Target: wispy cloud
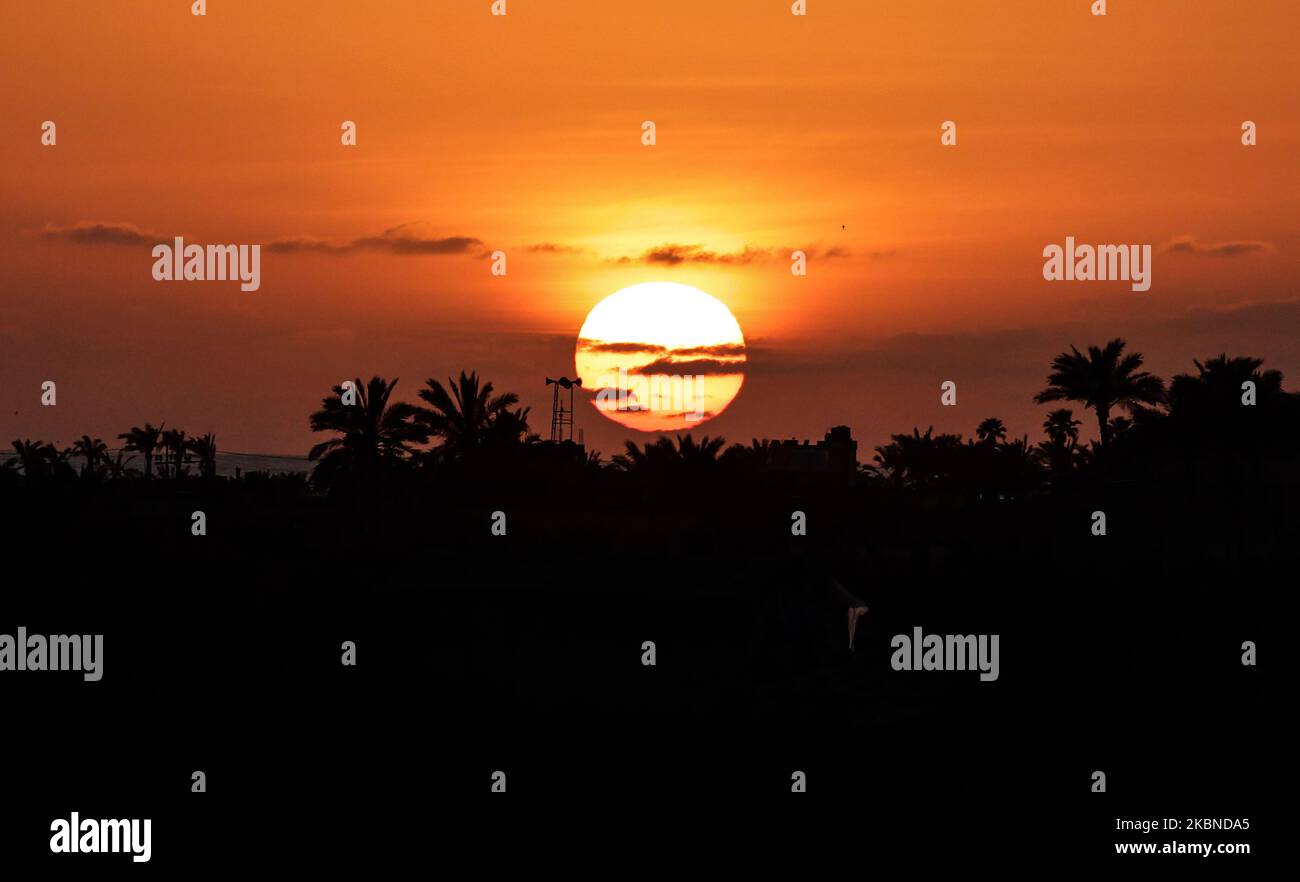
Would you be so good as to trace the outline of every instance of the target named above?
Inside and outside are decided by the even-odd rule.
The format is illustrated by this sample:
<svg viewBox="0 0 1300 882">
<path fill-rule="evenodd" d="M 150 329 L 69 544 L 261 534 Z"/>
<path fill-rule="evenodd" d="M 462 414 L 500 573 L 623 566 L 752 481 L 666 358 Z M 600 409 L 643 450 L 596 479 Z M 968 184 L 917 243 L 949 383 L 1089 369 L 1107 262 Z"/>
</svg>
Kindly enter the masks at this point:
<svg viewBox="0 0 1300 882">
<path fill-rule="evenodd" d="M 671 358 L 662 358 L 645 365 L 630 369 L 628 373 L 643 375 L 661 374 L 678 375 L 684 374 L 699 375 L 720 375 L 739 374 L 744 372 L 744 361 L 725 361 L 717 359 L 695 359 L 678 361 Z"/>
<path fill-rule="evenodd" d="M 284 253 L 305 252 L 341 255 L 362 251 L 385 252 L 398 255 L 430 255 L 479 254 L 485 251 L 484 243 L 478 238 L 466 236 L 437 237 L 421 233 L 417 225 L 404 224 L 389 229 L 376 236 L 362 237 L 342 242 L 335 242 L 312 237 L 299 237 L 274 240 L 267 245 L 268 251 Z"/>
<path fill-rule="evenodd" d="M 1186 235 L 1176 237 L 1165 244 L 1161 249 L 1162 253 L 1203 255 L 1229 257 L 1253 255 L 1273 252 L 1275 248 L 1271 242 L 1246 240 L 1242 241 L 1230 241 L 1211 243 L 1202 243 L 1195 236 Z"/>
<path fill-rule="evenodd" d="M 576 255 L 590 253 L 590 249 L 580 246 L 575 246 L 549 242 L 544 242 L 525 246 L 526 251 L 534 253 Z"/>
<path fill-rule="evenodd" d="M 165 241 L 170 242 L 173 237 L 145 231 L 130 223 L 118 222 L 79 221 L 69 225 L 46 224 L 41 235 L 47 239 L 84 244 L 128 245 L 156 244 Z"/>
<path fill-rule="evenodd" d="M 735 357 L 743 358 L 746 354 L 746 346 L 742 343 L 730 343 L 674 348 L 643 342 L 609 342 L 580 337 L 577 342 L 578 348 L 584 351 L 619 354 L 644 354 L 676 358 L 689 358 L 712 357 L 720 358 Z"/>
<path fill-rule="evenodd" d="M 739 343 L 727 343 L 723 344 L 715 344 L 692 347 L 676 348 L 672 350 L 672 356 L 677 357 L 708 356 L 744 356 L 746 352 L 746 345 Z"/>
<path fill-rule="evenodd" d="M 307 236 L 277 239 L 265 245 L 268 251 L 283 253 L 303 252 L 341 255 L 362 251 L 385 252 L 398 255 L 424 255 L 487 254 L 484 244 L 479 238 L 464 236 L 438 237 L 422 233 L 418 225 L 404 224 L 389 229 L 380 234 L 338 242 Z M 67 225 L 47 224 L 40 233 L 44 238 L 78 244 L 135 245 L 170 243 L 175 235 L 147 231 L 127 222 L 80 221 Z"/>
<path fill-rule="evenodd" d="M 635 354 L 642 353 L 658 355 L 667 353 L 668 349 L 662 345 L 639 342 L 609 342 L 580 337 L 577 342 L 578 347 L 584 351 L 623 354 Z"/>
<path fill-rule="evenodd" d="M 729 265 L 746 265 L 761 262 L 789 260 L 794 250 L 802 250 L 811 259 L 829 259 L 849 257 L 851 252 L 838 246 L 827 249 L 821 249 L 809 246 L 800 249 L 790 248 L 772 248 L 748 246 L 737 252 L 722 252 L 710 250 L 699 244 L 666 243 L 646 250 L 637 256 L 623 256 L 614 261 L 621 264 L 639 263 L 650 265 L 673 266 L 685 263 Z"/>
</svg>

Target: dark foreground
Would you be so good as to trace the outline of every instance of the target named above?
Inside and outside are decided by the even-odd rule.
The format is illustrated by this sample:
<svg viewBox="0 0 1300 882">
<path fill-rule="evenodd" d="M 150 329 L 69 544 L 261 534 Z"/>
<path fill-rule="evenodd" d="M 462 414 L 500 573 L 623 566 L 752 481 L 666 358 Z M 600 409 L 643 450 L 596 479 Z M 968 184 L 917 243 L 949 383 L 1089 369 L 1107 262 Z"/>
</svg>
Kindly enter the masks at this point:
<svg viewBox="0 0 1300 882">
<path fill-rule="evenodd" d="M 8 570 L 0 632 L 104 633 L 103 680 L 52 672 L 3 673 L 5 860 L 139 870 L 125 855 L 51 855 L 49 823 L 59 817 L 153 818 L 153 867 L 331 864 L 342 857 L 491 860 L 536 836 L 578 861 L 590 848 L 627 841 L 625 859 L 687 835 L 766 861 L 789 851 L 793 830 L 815 818 L 826 853 L 862 867 L 883 851 L 933 859 L 974 848 L 991 866 L 1033 855 L 1068 861 L 1115 858 L 1116 841 L 1248 842 L 1263 853 L 1279 799 L 1280 699 L 1271 670 L 1284 652 L 1280 600 L 1295 578 L 1295 504 L 1287 491 L 1243 501 L 1221 491 L 1163 488 L 1159 495 L 1113 487 L 999 502 L 840 492 L 771 491 L 714 504 L 673 492 L 650 499 L 605 494 L 548 503 L 544 490 L 450 494 L 368 516 L 276 484 L 134 484 L 113 488 L 9 489 L 3 506 Z M 988 683 L 973 672 L 897 672 L 890 667 L 890 638 L 920 625 L 928 633 L 1000 635 L 1000 677 Z M 1119 835 L 1116 818 L 1249 818 L 1250 830 Z M 870 607 L 848 652 L 842 598 L 833 581 Z M 1088 518 L 1104 496 L 1109 535 L 1092 537 Z M 516 802 L 486 801 L 499 770 Z M 809 536 L 790 536 L 790 511 L 807 511 Z M 1259 668 L 1241 665 L 1244 640 L 1261 646 Z M 207 512 L 208 536 L 190 535 L 190 511 Z M 805 772 L 808 791 L 790 806 L 792 773 Z M 507 511 L 507 536 L 490 535 L 491 511 Z M 357 665 L 341 665 L 342 641 L 356 642 Z M 643 641 L 655 641 L 657 664 L 642 665 Z M 193 771 L 206 772 L 207 793 L 191 793 Z M 1107 793 L 1090 792 L 1096 770 L 1107 773 Z M 1240 861 L 1221 856 L 1144 859 Z"/>
</svg>

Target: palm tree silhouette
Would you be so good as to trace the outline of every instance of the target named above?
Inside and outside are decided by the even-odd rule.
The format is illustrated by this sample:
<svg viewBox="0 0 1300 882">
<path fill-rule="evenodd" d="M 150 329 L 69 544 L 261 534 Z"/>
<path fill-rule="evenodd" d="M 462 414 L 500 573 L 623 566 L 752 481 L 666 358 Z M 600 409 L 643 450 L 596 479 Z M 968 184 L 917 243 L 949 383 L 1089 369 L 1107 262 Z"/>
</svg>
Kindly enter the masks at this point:
<svg viewBox="0 0 1300 882">
<path fill-rule="evenodd" d="M 59 456 L 57 449 L 51 444 L 38 440 L 13 440 L 12 444 L 26 481 L 38 481 L 51 476 Z"/>
<path fill-rule="evenodd" d="M 979 442 L 985 444 L 994 445 L 1006 439 L 1006 429 L 1002 421 L 998 418 L 987 418 L 980 423 L 976 430 L 976 435 Z"/>
<path fill-rule="evenodd" d="M 108 459 L 108 449 L 106 443 L 100 438 L 91 439 L 88 435 L 84 435 L 73 444 L 73 455 L 81 457 L 84 462 L 80 473 L 82 477 L 93 477 L 97 474 L 100 463 Z"/>
<path fill-rule="evenodd" d="M 1216 420 L 1238 412 L 1244 383 L 1248 381 L 1255 383 L 1257 401 L 1262 405 L 1277 399 L 1282 393 L 1283 374 L 1278 370 L 1259 371 L 1264 360 L 1251 357 L 1228 357 L 1224 353 L 1203 363 L 1193 360 L 1197 370 L 1197 375 L 1178 374 L 1172 378 L 1168 396 L 1171 416 L 1203 417 L 1214 411 Z"/>
<path fill-rule="evenodd" d="M 168 452 L 164 460 L 167 472 L 172 477 L 179 477 L 184 452 L 187 446 L 187 436 L 183 430 L 174 429 L 161 432 L 161 446 Z"/>
<path fill-rule="evenodd" d="M 343 404 L 343 385 L 333 387 L 333 395 L 322 400 L 322 407 L 309 418 L 312 431 L 338 433 L 338 437 L 313 445 L 308 458 L 317 464 L 312 473 L 312 482 L 322 488 L 333 488 L 343 476 L 356 477 L 364 487 L 376 481 L 382 471 L 406 459 L 410 453 L 411 445 L 428 441 L 428 431 L 416 421 L 420 409 L 403 402 L 389 402 L 398 380 L 388 381 L 375 375 L 364 387 L 359 378 L 355 379 L 357 404 Z"/>
<path fill-rule="evenodd" d="M 519 401 L 517 394 L 506 393 L 493 397 L 494 386 L 491 382 L 481 383 L 475 371 L 468 375 L 462 370 L 457 380 L 448 379 L 447 388 L 434 378 L 426 379 L 426 386 L 417 393 L 430 407 L 417 409 L 418 419 L 427 430 L 427 435 L 441 438 L 440 453 L 451 459 L 467 459 L 483 448 L 522 443 L 534 439 L 528 433 L 527 417 L 530 409 L 509 410 Z"/>
<path fill-rule="evenodd" d="M 1105 449 L 1112 436 L 1111 409 L 1119 407 L 1134 411 L 1145 405 L 1154 405 L 1165 401 L 1163 380 L 1139 369 L 1143 362 L 1142 354 L 1135 352 L 1124 355 L 1125 341 L 1117 337 L 1102 347 L 1090 346 L 1086 356 L 1071 346 L 1071 352 L 1058 355 L 1053 362 L 1053 369 L 1047 380 L 1048 386 L 1034 397 L 1039 404 L 1065 400 L 1081 402 L 1094 410 L 1097 416 L 1101 450 Z"/>
<path fill-rule="evenodd" d="M 1078 440 L 1080 421 L 1073 418 L 1073 413 L 1071 409 L 1062 408 L 1050 412 L 1042 425 L 1043 430 L 1053 444 L 1066 448 L 1072 448 Z"/>
<path fill-rule="evenodd" d="M 1071 409 L 1062 408 L 1050 412 L 1041 427 L 1049 440 L 1037 444 L 1036 451 L 1040 459 L 1046 462 L 1052 472 L 1059 474 L 1069 471 L 1075 459 L 1075 453 L 1081 422 L 1073 418 L 1073 413 Z"/>
<path fill-rule="evenodd" d="M 891 482 L 899 487 L 908 484 L 916 486 L 926 486 L 946 477 L 951 477 L 960 467 L 958 460 L 962 450 L 961 435 L 944 433 L 934 435 L 932 426 L 923 434 L 915 427 L 912 434 L 892 434 L 890 444 L 876 447 L 875 459 L 879 470 L 888 471 Z"/>
<path fill-rule="evenodd" d="M 772 465 L 776 449 L 776 445 L 770 440 L 753 438 L 749 445 L 737 443 L 732 445 L 725 450 L 721 457 L 722 461 L 745 470 L 758 472 L 768 468 Z"/>
<path fill-rule="evenodd" d="M 681 469 L 700 470 L 710 468 L 719 461 L 719 454 L 725 444 L 725 439 L 721 437 L 710 438 L 706 435 L 697 443 L 691 434 L 675 436 L 675 441 L 663 435 L 653 442 L 648 442 L 641 448 L 632 440 L 625 441 L 625 453 L 613 456 L 611 462 L 615 469 L 645 475 L 654 475 Z"/>
<path fill-rule="evenodd" d="M 109 473 L 109 477 L 113 480 L 117 480 L 139 473 L 129 467 L 130 458 L 125 458 L 125 451 L 119 450 L 115 458 L 109 458 L 106 454 L 102 462 Z"/>
<path fill-rule="evenodd" d="M 999 487 L 1014 491 L 1031 487 L 1042 477 L 1042 472 L 1033 447 L 1026 436 L 1003 443 L 995 447 L 995 477 Z"/>
<path fill-rule="evenodd" d="M 189 439 L 187 447 L 198 458 L 201 477 L 211 479 L 215 474 L 215 466 L 217 447 L 214 434 L 209 433 Z"/>
<path fill-rule="evenodd" d="M 145 459 L 145 478 L 151 478 L 154 452 L 159 446 L 162 432 L 162 426 L 154 427 L 147 421 L 143 427 L 134 427 L 127 432 L 119 434 L 118 438 L 125 441 L 124 450 L 131 452 L 139 452 L 143 454 Z"/>
</svg>

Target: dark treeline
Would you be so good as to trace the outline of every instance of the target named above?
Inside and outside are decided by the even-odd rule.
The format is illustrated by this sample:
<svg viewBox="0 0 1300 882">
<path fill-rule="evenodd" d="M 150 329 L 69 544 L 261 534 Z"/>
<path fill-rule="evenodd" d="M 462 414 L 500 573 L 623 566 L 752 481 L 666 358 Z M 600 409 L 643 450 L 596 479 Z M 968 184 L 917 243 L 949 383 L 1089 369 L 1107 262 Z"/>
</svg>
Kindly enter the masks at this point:
<svg viewBox="0 0 1300 882">
<path fill-rule="evenodd" d="M 130 453 L 109 467 L 92 437 L 67 454 L 32 441 L 0 475 L 0 527 L 15 552 L 50 565 L 64 589 L 13 593 L 15 623 L 72 630 L 48 602 L 109 633 L 115 647 L 153 647 L 152 622 L 182 623 L 166 639 L 177 670 L 169 688 L 218 697 L 192 703 L 182 731 L 204 734 L 214 719 L 229 719 L 218 746 L 259 782 L 287 773 L 241 723 L 251 715 L 308 769 L 367 743 L 369 760 L 398 781 L 434 735 L 472 787 L 507 755 L 544 778 L 548 769 L 617 768 L 627 792 L 656 792 L 687 767 L 735 792 L 789 787 L 789 771 L 825 756 L 813 779 L 863 799 L 932 786 L 955 808 L 986 797 L 943 790 L 970 778 L 969 757 L 980 757 L 980 779 L 1026 800 L 1064 799 L 1102 767 L 1133 794 L 1220 793 L 1219 805 L 1241 805 L 1239 767 L 1218 778 L 1200 773 L 1204 756 L 1253 753 L 1258 730 L 1238 723 L 1257 712 L 1263 690 L 1239 660 L 1242 640 L 1268 641 L 1269 597 L 1300 548 L 1300 399 L 1256 358 L 1212 357 L 1165 382 L 1142 371 L 1142 358 L 1117 342 L 1056 357 L 1036 398 L 1045 405 L 1041 438 L 1011 438 L 996 417 L 975 421 L 973 438 L 918 429 L 898 433 L 857 469 L 797 471 L 776 442 L 682 435 L 633 444 L 607 460 L 539 440 L 517 398 L 468 373 L 446 382 L 429 380 L 403 402 L 404 384 L 379 378 L 334 389 L 309 420 L 319 435 L 311 477 L 255 474 L 228 480 L 149 424 L 122 434 Z M 923 625 L 927 633 L 1002 634 L 1004 675 L 992 685 L 966 673 L 911 677 L 890 669 L 890 637 Z M 118 660 L 118 682 L 155 684 L 151 657 Z M 366 658 L 356 672 L 337 664 L 340 641 L 355 640 Z M 1147 731 L 1162 753 L 1132 752 L 1131 732 Z M 868 606 L 849 650 L 845 609 Z M 661 661 L 653 670 L 640 664 L 642 641 L 656 640 Z M 732 772 L 701 764 L 722 754 L 736 757 Z M 204 511 L 208 532 L 196 537 L 190 517 Z M 357 713 L 338 726 L 341 693 Z M 239 669 L 223 667 L 234 634 Z M 1097 511 L 1108 519 L 1104 538 L 1091 531 Z M 1114 823 L 1110 804 L 1099 805 L 1097 824 Z M 508 519 L 508 533 L 491 532 L 496 512 Z M 806 534 L 793 532 L 793 513 L 806 515 Z M 161 704 L 150 725 L 172 726 Z M 961 751 L 945 737 L 962 723 Z"/>
<path fill-rule="evenodd" d="M 1014 554 L 1028 543 L 1043 555 L 1088 535 L 1088 517 L 1102 510 L 1115 525 L 1111 545 L 1168 559 L 1273 554 L 1288 548 L 1297 517 L 1294 488 L 1299 478 L 1300 396 L 1284 390 L 1282 375 L 1255 358 L 1218 355 L 1167 382 L 1142 370 L 1143 357 L 1118 340 L 1057 355 L 1035 400 L 1046 406 L 1040 439 L 1012 438 L 996 416 L 979 421 L 971 438 L 915 428 L 876 448 L 870 462 L 840 470 L 795 468 L 773 440 L 728 445 L 722 438 L 687 434 L 634 443 L 607 460 L 576 445 L 544 442 L 530 428 L 530 410 L 473 373 L 424 382 L 413 403 L 398 399 L 399 381 L 375 377 L 335 387 L 309 421 L 323 439 L 310 450 L 311 476 L 248 474 L 238 481 L 215 476 L 216 440 L 146 423 L 119 435 L 125 446 L 113 458 L 102 439 L 83 437 L 65 451 L 39 441 L 20 440 L 0 471 L 0 488 L 21 489 L 29 500 L 42 487 L 128 499 L 186 498 L 244 507 L 241 523 L 277 519 L 283 532 L 352 539 L 409 535 L 423 542 L 469 548 L 492 539 L 484 525 L 493 511 L 508 511 L 512 537 L 543 544 L 566 534 L 610 546 L 656 541 L 665 547 L 763 544 L 775 535 L 789 537 L 792 510 L 803 510 L 815 524 L 805 543 L 825 552 L 909 556 Z M 1084 444 L 1079 434 L 1087 424 L 1098 439 Z"/>
<path fill-rule="evenodd" d="M 328 437 L 309 451 L 314 467 L 306 489 L 331 499 L 365 506 L 370 515 L 424 489 L 450 489 L 469 494 L 499 492 L 514 485 L 565 483 L 576 494 L 603 491 L 662 499 L 702 482 L 768 490 L 775 486 L 821 491 L 830 486 L 937 492 L 954 496 L 996 494 L 1003 500 L 1089 482 L 1157 481 L 1166 478 L 1213 483 L 1287 480 L 1292 475 L 1300 429 L 1300 396 L 1284 391 L 1279 371 L 1263 370 L 1260 358 L 1219 356 L 1194 363 L 1196 372 L 1176 375 L 1169 383 L 1142 370 L 1142 357 L 1118 339 L 1082 353 L 1074 349 L 1055 358 L 1044 389 L 1035 396 L 1037 403 L 1075 403 L 1046 412 L 1040 440 L 1008 437 L 1003 421 L 993 416 L 978 422 L 973 437 L 916 429 L 895 435 L 851 475 L 828 476 L 783 468 L 769 439 L 728 446 L 722 437 L 664 436 L 643 444 L 627 441 L 625 450 L 605 461 L 598 452 L 544 442 L 530 429 L 529 412 L 514 393 L 500 393 L 472 372 L 445 383 L 429 378 L 413 404 L 395 399 L 398 382 L 377 377 L 336 388 L 310 418 L 311 429 Z M 138 480 L 215 481 L 216 438 L 145 422 L 118 435 L 123 447 L 113 455 L 103 439 L 84 436 L 65 449 L 39 440 L 19 439 L 0 468 L 0 483 L 33 485 L 74 481 L 101 483 Z M 1098 440 L 1084 445 L 1079 436 L 1085 422 L 1095 427 Z"/>
</svg>

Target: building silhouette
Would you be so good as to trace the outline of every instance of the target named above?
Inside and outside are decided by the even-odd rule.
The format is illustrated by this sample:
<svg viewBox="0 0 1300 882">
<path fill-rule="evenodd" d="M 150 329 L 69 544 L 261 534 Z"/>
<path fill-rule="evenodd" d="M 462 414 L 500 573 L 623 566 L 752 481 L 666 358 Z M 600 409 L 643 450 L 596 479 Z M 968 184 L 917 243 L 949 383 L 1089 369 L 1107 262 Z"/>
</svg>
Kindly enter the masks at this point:
<svg viewBox="0 0 1300 882">
<path fill-rule="evenodd" d="M 794 439 L 773 442 L 771 454 L 771 467 L 775 469 L 803 473 L 823 473 L 850 476 L 855 472 L 857 464 L 857 444 L 848 426 L 835 426 L 827 431 L 823 440 L 814 443 L 808 440 L 800 442 Z"/>
</svg>

